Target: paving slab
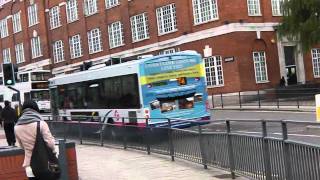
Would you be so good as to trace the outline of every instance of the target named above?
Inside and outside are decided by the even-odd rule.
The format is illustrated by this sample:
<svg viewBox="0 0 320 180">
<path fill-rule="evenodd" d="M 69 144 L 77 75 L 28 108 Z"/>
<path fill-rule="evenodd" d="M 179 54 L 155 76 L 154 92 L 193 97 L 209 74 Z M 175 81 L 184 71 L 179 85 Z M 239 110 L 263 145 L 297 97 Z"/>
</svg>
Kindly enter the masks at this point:
<svg viewBox="0 0 320 180">
<path fill-rule="evenodd" d="M 140 180 L 173 180 L 177 179 L 190 180 L 218 180 L 222 179 L 217 177 L 227 176 L 229 172 L 214 168 L 204 169 L 202 165 L 197 164 L 175 158 L 177 159 L 173 162 L 172 162 L 170 157 L 154 154 L 149 155 L 145 152 L 134 150 L 123 150 L 125 149 L 109 146 L 105 146 L 103 147 L 95 145 L 82 145 L 76 144 L 77 160 L 78 166 L 79 180 Z M 7 146 L 6 141 L 4 136 L 4 132 L 0 127 L 0 146 Z M 236 180 L 244 180 L 248 178 L 237 177 Z M 231 178 L 222 178 L 224 180 L 230 180 Z"/>
</svg>

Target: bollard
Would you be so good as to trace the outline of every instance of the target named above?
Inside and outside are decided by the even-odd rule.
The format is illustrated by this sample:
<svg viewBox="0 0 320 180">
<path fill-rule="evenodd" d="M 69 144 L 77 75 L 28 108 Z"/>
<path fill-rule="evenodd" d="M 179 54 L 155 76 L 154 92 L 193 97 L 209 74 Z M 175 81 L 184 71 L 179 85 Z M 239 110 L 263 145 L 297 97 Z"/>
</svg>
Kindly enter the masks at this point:
<svg viewBox="0 0 320 180">
<path fill-rule="evenodd" d="M 317 122 L 320 122 L 320 94 L 316 94 L 318 95 L 315 95 L 316 105 L 316 116 Z"/>
<path fill-rule="evenodd" d="M 172 133 L 171 121 L 168 117 L 167 122 L 168 120 L 168 135 L 169 139 L 168 143 L 169 143 L 170 152 L 171 160 L 174 161 L 174 149 Z"/>
<path fill-rule="evenodd" d="M 231 175 L 232 180 L 233 179 L 235 179 L 235 164 L 233 150 L 232 142 L 231 131 L 230 121 L 228 120 L 226 120 L 226 124 L 227 136 L 228 152 L 229 156 L 229 163 Z"/>
<path fill-rule="evenodd" d="M 68 166 L 67 162 L 66 151 L 65 140 L 61 139 L 58 140 L 59 144 L 59 156 L 58 158 L 61 171 L 61 175 L 60 178 L 62 180 L 67 180 L 69 179 L 68 174 Z"/>
<path fill-rule="evenodd" d="M 126 129 L 125 120 L 123 116 L 122 121 L 122 126 L 123 140 L 123 145 L 124 149 L 127 149 L 127 141 L 126 132 L 127 134 Z"/>
<path fill-rule="evenodd" d="M 204 167 L 204 169 L 208 169 L 207 166 L 207 158 L 205 150 L 206 148 L 205 149 L 205 144 L 203 140 L 203 137 L 202 128 L 200 124 L 198 124 L 198 133 L 200 148 L 201 155 L 202 159 L 202 163 Z"/>
</svg>

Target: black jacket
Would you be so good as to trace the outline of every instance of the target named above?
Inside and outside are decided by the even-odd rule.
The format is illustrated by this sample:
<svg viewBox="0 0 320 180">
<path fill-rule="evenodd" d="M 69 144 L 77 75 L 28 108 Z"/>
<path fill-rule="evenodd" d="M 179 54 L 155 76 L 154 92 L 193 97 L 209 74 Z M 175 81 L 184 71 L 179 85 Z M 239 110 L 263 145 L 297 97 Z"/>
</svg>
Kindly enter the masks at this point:
<svg viewBox="0 0 320 180">
<path fill-rule="evenodd" d="M 17 122 L 17 116 L 16 111 L 12 108 L 8 106 L 8 107 L 3 108 L 1 115 L 4 123 L 13 123 Z"/>
</svg>

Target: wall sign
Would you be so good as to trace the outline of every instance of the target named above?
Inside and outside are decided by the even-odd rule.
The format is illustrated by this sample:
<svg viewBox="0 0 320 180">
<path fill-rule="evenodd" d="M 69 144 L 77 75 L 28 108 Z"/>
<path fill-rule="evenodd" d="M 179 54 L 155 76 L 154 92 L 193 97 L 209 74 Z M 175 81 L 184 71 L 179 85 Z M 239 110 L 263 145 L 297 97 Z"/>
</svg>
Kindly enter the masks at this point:
<svg viewBox="0 0 320 180">
<path fill-rule="evenodd" d="M 230 62 L 234 61 L 235 57 L 234 59 L 234 56 L 230 57 L 225 57 L 224 60 L 226 62 Z"/>
</svg>

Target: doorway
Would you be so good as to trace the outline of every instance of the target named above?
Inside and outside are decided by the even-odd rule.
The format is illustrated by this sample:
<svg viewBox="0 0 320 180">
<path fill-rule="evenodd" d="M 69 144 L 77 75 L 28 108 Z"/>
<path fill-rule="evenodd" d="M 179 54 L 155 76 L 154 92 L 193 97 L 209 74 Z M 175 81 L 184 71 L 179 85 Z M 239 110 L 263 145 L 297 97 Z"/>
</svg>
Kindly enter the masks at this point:
<svg viewBox="0 0 320 180">
<path fill-rule="evenodd" d="M 285 64 L 287 80 L 287 84 L 290 85 L 296 85 L 297 83 L 297 69 L 296 65 L 295 56 L 296 46 L 284 46 Z"/>
</svg>

